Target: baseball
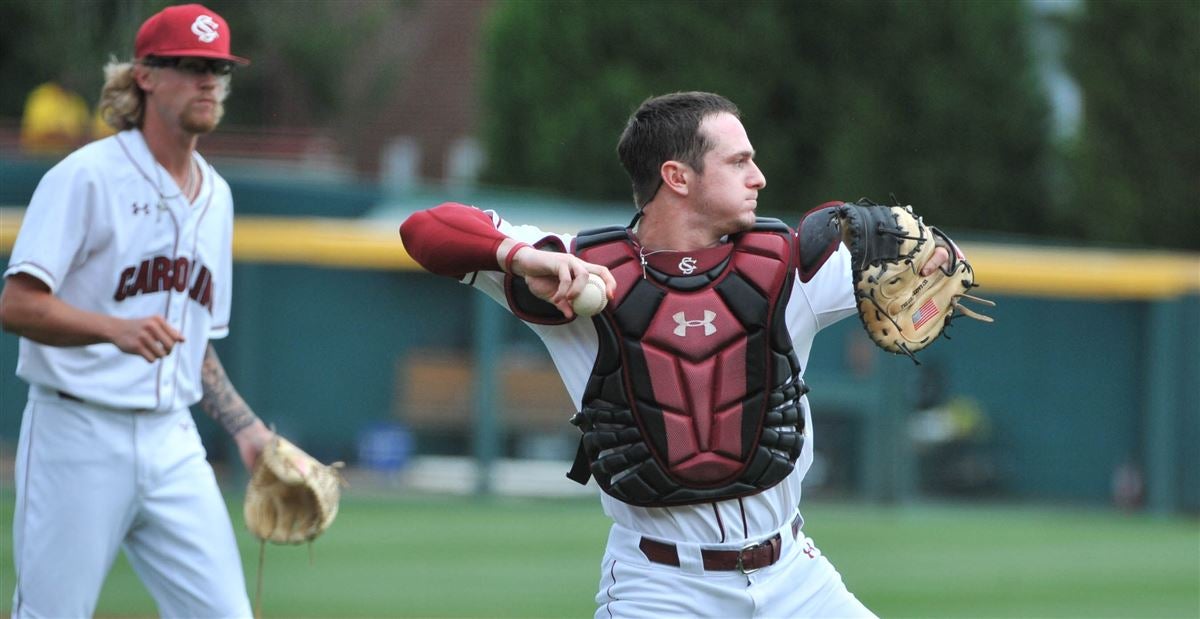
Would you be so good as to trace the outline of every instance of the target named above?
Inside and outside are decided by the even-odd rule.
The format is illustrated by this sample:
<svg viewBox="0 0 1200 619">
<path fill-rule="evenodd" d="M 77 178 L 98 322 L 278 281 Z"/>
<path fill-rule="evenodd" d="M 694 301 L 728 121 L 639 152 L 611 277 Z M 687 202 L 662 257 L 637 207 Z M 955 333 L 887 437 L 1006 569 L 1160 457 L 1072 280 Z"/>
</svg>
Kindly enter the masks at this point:
<svg viewBox="0 0 1200 619">
<path fill-rule="evenodd" d="M 605 308 L 607 304 L 606 286 L 602 278 L 594 273 L 590 273 L 584 288 L 576 298 L 572 300 L 572 308 L 576 315 L 586 317 L 594 316 Z"/>
</svg>

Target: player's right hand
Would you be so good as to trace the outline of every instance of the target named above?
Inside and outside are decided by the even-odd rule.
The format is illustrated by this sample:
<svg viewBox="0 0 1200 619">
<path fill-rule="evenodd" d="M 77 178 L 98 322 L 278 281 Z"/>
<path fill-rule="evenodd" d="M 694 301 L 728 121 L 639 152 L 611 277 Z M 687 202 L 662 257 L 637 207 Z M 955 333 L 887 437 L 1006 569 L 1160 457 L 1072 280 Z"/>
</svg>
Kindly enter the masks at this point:
<svg viewBox="0 0 1200 619">
<path fill-rule="evenodd" d="M 538 250 L 531 247 L 526 247 L 517 251 L 513 258 L 512 267 L 513 274 L 523 276 L 530 291 L 536 296 L 553 304 L 568 318 L 575 317 L 570 302 L 581 293 L 587 283 L 589 274 L 594 272 L 604 280 L 608 297 L 612 300 L 616 285 L 615 279 L 606 267 L 585 261 L 571 254 Z"/>
<path fill-rule="evenodd" d="M 112 338 L 112 343 L 125 353 L 139 355 L 149 362 L 153 362 L 170 354 L 175 344 L 185 341 L 183 336 L 162 317 L 157 315 L 144 318 L 120 320 L 116 331 Z"/>
</svg>

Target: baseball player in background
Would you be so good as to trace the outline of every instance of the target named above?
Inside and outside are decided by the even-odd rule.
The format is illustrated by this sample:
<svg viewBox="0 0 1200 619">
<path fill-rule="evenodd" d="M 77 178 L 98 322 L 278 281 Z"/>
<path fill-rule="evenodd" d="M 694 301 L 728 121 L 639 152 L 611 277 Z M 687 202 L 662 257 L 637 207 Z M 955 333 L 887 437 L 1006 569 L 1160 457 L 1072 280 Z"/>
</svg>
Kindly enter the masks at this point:
<svg viewBox="0 0 1200 619">
<path fill-rule="evenodd" d="M 17 451 L 13 547 L 16 578 L 12 617 L 91 617 L 108 570 L 121 547 L 165 617 L 250 617 L 251 613 L 231 521 L 188 407 L 197 402 L 234 437 L 242 461 L 251 468 L 271 433 L 234 390 L 208 340 L 226 336 L 230 314 L 232 202 L 229 186 L 196 151 L 197 137 L 212 131 L 220 121 L 233 67 L 249 62 L 230 53 L 230 29 L 221 16 L 198 4 L 169 7 L 148 19 L 137 32 L 134 61 L 108 63 L 100 108 L 118 134 L 77 149 L 45 174 L 32 197 L 7 266 L 0 306 L 2 328 L 20 335 L 17 374 L 30 384 Z"/>
<path fill-rule="evenodd" d="M 845 587 L 839 574 L 804 531 L 800 513 L 801 483 L 812 462 L 813 433 L 803 374 L 814 338 L 821 329 L 856 313 L 849 253 L 826 218 L 808 217 L 794 230 L 778 221 L 756 218 L 757 197 L 766 184 L 735 105 L 719 95 L 692 91 L 647 99 L 629 120 L 618 144 L 619 156 L 632 181 L 638 213 L 629 227 L 603 228 L 569 236 L 511 224 L 497 214 L 450 202 L 410 216 L 400 229 L 408 253 L 430 272 L 459 278 L 493 298 L 532 327 L 545 344 L 579 412 L 571 421 L 584 431 L 572 478 L 583 483 L 594 475 L 602 491 L 603 508 L 613 521 L 601 570 L 595 617 L 868 617 L 874 615 Z M 578 317 L 572 304 L 598 276 L 609 300 L 592 319 Z M 921 269 L 927 275 L 950 259 L 941 246 Z"/>
</svg>

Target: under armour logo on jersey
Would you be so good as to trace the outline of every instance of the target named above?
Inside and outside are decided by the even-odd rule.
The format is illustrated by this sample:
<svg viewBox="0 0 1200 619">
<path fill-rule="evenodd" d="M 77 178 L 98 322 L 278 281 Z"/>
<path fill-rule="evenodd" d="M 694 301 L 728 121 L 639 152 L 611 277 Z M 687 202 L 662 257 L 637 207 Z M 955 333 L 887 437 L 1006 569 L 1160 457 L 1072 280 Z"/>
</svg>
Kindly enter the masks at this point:
<svg viewBox="0 0 1200 619">
<path fill-rule="evenodd" d="M 708 310 L 704 310 L 703 315 L 703 320 L 687 320 L 684 312 L 678 312 L 673 315 L 673 318 L 678 325 L 673 332 L 676 336 L 685 337 L 688 327 L 704 327 L 704 336 L 710 336 L 717 331 L 716 327 L 712 324 L 716 316 L 715 312 Z"/>
<path fill-rule="evenodd" d="M 679 270 L 685 275 L 691 275 L 696 269 L 697 261 L 692 257 L 684 257 L 680 262 L 678 266 Z"/>
<path fill-rule="evenodd" d="M 198 38 L 202 43 L 210 43 L 217 39 L 219 35 L 217 31 L 219 27 L 212 17 L 208 15 L 199 15 L 191 26 L 191 30 Z"/>
<path fill-rule="evenodd" d="M 132 214 L 136 215 L 140 214 L 147 215 L 150 213 L 150 204 L 142 204 L 132 203 L 131 205 L 132 209 Z"/>
</svg>

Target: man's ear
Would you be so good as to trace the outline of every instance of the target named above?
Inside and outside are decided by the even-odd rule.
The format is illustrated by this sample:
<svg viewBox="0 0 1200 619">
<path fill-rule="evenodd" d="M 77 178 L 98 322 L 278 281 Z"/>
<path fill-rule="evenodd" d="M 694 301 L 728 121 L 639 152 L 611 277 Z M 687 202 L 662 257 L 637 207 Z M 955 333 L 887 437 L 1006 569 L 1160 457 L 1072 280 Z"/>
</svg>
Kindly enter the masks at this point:
<svg viewBox="0 0 1200 619">
<path fill-rule="evenodd" d="M 148 92 L 153 89 L 154 78 L 153 73 L 150 68 L 136 62 L 133 68 L 133 78 L 138 87 L 142 90 Z"/>
<path fill-rule="evenodd" d="M 663 186 L 679 195 L 684 196 L 688 195 L 690 183 L 693 177 L 693 171 L 687 164 L 673 160 L 668 160 L 661 165 L 660 169 L 660 173 L 663 182 Z"/>
</svg>

